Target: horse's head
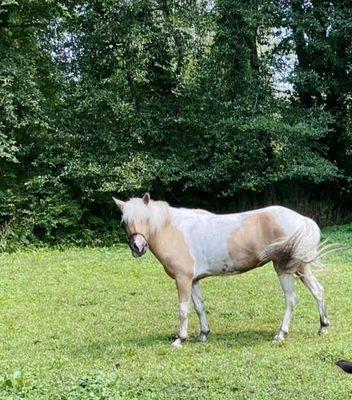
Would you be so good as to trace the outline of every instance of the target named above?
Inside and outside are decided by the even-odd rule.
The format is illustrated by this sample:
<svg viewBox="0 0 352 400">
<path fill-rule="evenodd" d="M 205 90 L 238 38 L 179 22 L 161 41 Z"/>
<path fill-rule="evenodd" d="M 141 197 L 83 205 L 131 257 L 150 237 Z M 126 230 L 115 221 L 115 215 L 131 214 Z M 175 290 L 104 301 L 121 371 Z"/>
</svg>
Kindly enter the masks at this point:
<svg viewBox="0 0 352 400">
<path fill-rule="evenodd" d="M 147 192 L 142 198 L 133 198 L 125 202 L 112 197 L 114 201 L 122 213 L 122 221 L 125 226 L 126 232 L 128 239 L 128 243 L 134 257 L 139 257 L 146 253 L 148 246 L 148 241 L 150 234 L 150 211 L 148 206 L 150 201 L 150 196 Z"/>
</svg>

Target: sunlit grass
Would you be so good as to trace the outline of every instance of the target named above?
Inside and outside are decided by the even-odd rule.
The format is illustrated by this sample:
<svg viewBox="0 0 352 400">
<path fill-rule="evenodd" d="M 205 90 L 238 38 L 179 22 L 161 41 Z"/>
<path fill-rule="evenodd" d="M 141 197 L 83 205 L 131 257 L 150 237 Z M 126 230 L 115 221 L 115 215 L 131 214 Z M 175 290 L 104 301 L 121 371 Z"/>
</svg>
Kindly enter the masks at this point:
<svg viewBox="0 0 352 400">
<path fill-rule="evenodd" d="M 181 350 L 172 349 L 169 343 L 178 326 L 177 297 L 175 285 L 151 255 L 135 260 L 126 247 L 95 249 L 46 250 L 0 255 L 1 272 L 0 289 L 0 372 L 0 398 L 59 399 L 234 399 L 239 398 L 310 399 L 325 398 L 348 399 L 352 393 L 352 376 L 340 373 L 334 363 L 339 358 L 352 359 L 351 333 L 352 233 L 348 228 L 328 229 L 327 234 L 347 245 L 345 249 L 329 256 L 327 269 L 317 275 L 325 288 L 327 305 L 332 327 L 328 337 L 318 337 L 319 318 L 314 300 L 299 281 L 297 287 L 300 298 L 287 342 L 281 348 L 272 344 L 272 340 L 281 322 L 285 305 L 277 277 L 270 265 L 237 277 L 211 278 L 203 281 L 202 285 L 212 333 L 206 345 L 197 344 L 198 322 L 193 311 L 190 326 L 190 339 Z"/>
</svg>

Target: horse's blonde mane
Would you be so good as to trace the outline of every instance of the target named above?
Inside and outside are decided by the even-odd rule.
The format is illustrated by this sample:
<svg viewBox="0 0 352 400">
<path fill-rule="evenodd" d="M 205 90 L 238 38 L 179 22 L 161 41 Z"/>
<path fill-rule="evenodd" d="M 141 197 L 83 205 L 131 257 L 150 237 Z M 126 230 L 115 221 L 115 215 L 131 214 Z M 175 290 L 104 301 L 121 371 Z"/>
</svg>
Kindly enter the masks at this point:
<svg viewBox="0 0 352 400">
<path fill-rule="evenodd" d="M 150 200 L 147 206 L 141 198 L 132 198 L 126 202 L 125 202 L 123 210 L 122 221 L 128 224 L 136 220 L 148 220 L 151 234 L 157 232 L 165 223 L 169 216 L 169 206 L 167 202 L 161 201 L 156 201 Z"/>
</svg>

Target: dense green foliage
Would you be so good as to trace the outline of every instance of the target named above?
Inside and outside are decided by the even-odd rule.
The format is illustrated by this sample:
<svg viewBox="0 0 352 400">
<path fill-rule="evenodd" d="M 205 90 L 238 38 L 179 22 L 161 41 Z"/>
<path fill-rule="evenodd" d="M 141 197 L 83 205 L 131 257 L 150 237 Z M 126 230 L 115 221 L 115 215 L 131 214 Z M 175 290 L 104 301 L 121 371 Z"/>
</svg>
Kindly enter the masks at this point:
<svg viewBox="0 0 352 400">
<path fill-rule="evenodd" d="M 123 197 L 148 191 L 175 204 L 204 206 L 220 211 L 241 209 L 274 202 L 291 205 L 324 223 L 337 221 L 349 210 L 348 199 L 351 193 L 352 161 L 351 107 L 352 71 L 352 12 L 348 1 L 298 0 L 216 0 L 89 0 L 85 1 L 23 0 L 0 0 L 0 248 L 10 248 L 17 243 L 50 243 L 103 244 L 111 241 L 117 228 L 116 215 L 111 199 L 111 193 Z"/>
<path fill-rule="evenodd" d="M 196 314 L 192 309 L 190 324 L 190 338 L 180 350 L 171 348 L 171 339 L 178 329 L 178 300 L 174 281 L 167 276 L 159 263 L 150 255 L 137 260 L 132 257 L 127 246 L 83 249 L 26 251 L 12 254 L 0 254 L 2 277 L 0 283 L 1 322 L 0 327 L 0 400 L 54 400 L 175 399 L 293 399 L 350 399 L 352 390 L 351 376 L 340 372 L 334 363 L 339 359 L 351 359 L 351 345 L 350 301 L 346 301 L 352 284 L 352 225 L 331 229 L 327 233 L 333 240 L 347 245 L 344 250 L 328 256 L 327 268 L 316 275 L 325 288 L 326 301 L 332 326 L 328 336 L 318 336 L 319 319 L 315 301 L 298 279 L 296 283 L 299 300 L 292 322 L 292 328 L 286 342 L 280 347 L 272 343 L 284 313 L 284 301 L 279 282 L 272 266 L 268 265 L 240 276 L 209 278 L 201 282 L 211 330 L 208 343 L 203 345 L 197 343 L 198 325 Z"/>
</svg>

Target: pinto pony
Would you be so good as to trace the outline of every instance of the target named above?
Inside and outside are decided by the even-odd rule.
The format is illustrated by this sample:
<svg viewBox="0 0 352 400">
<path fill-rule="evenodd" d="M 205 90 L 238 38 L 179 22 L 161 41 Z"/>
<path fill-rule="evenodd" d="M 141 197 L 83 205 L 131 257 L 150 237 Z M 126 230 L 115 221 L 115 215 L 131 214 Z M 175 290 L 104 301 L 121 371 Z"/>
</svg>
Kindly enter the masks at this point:
<svg viewBox="0 0 352 400">
<path fill-rule="evenodd" d="M 200 326 L 200 341 L 205 342 L 210 331 L 203 304 L 199 281 L 204 277 L 244 273 L 272 261 L 279 278 L 286 302 L 286 308 L 282 324 L 274 340 L 283 343 L 288 332 L 291 319 L 297 300 L 294 284 L 296 274 L 310 291 L 317 303 L 320 317 L 320 332 L 326 334 L 329 324 L 324 302 L 324 290 L 312 273 L 311 266 L 319 262 L 320 229 L 314 221 L 284 207 L 272 206 L 242 213 L 219 215 L 203 210 L 170 207 L 167 202 L 151 200 L 147 192 L 142 198 L 133 198 L 125 202 L 114 198 L 115 203 L 121 211 L 132 254 L 136 257 L 142 256 L 149 248 L 164 267 L 167 274 L 175 280 L 178 292 L 180 325 L 178 337 L 171 345 L 179 348 L 188 335 L 188 319 L 191 297 L 199 318 Z"/>
</svg>

